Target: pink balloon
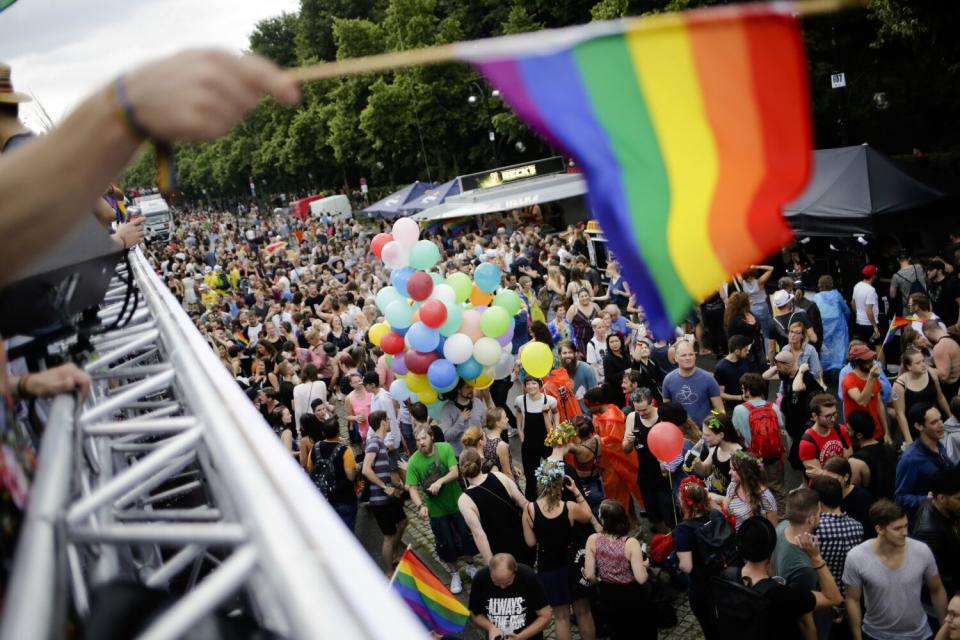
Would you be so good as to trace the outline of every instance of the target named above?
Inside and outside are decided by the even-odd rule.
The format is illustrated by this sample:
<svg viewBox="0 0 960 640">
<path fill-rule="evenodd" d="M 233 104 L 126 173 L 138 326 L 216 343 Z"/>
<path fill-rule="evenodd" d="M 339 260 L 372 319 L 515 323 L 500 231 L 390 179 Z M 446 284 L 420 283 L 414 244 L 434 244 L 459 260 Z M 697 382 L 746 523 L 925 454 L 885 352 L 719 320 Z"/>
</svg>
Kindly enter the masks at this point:
<svg viewBox="0 0 960 640">
<path fill-rule="evenodd" d="M 416 243 L 419 238 L 420 229 L 417 223 L 409 218 L 400 218 L 393 224 L 392 233 L 393 238 L 408 250 Z"/>
<path fill-rule="evenodd" d="M 481 313 L 474 309 L 470 309 L 463 312 L 463 316 L 459 332 L 469 336 L 474 342 L 484 336 L 480 323 Z"/>
<path fill-rule="evenodd" d="M 660 422 L 650 429 L 647 439 L 647 445 L 655 457 L 662 462 L 666 463 L 675 459 L 681 453 L 683 445 L 683 435 L 679 428 L 674 424 L 667 422 Z"/>
<path fill-rule="evenodd" d="M 381 257 L 385 266 L 391 269 L 400 268 L 407 266 L 409 262 L 409 249 L 405 247 L 395 240 L 392 240 L 384 245 L 381 252 Z"/>
</svg>

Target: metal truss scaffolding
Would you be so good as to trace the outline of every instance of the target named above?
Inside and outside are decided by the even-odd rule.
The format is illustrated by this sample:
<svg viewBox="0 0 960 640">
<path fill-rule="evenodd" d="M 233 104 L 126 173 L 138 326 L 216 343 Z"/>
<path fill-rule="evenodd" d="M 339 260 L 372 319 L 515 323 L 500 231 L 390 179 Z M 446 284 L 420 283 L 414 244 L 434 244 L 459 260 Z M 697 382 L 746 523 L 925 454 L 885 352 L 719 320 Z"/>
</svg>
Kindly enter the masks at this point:
<svg viewBox="0 0 960 640">
<path fill-rule="evenodd" d="M 50 408 L 39 454 L 38 468 L 7 591 L 0 640 L 61 638 L 68 612 L 85 621 L 92 608 L 91 596 L 99 586 L 120 580 L 168 591 L 174 602 L 151 621 L 139 638 L 157 640 L 179 638 L 211 614 L 246 616 L 261 627 L 285 638 L 375 639 L 424 637 L 426 630 L 390 590 L 381 572 L 332 510 L 232 378 L 139 250 L 130 253 L 130 264 L 141 303 L 132 313 L 126 313 L 126 265 L 121 266 L 99 314 L 107 327 L 125 312 L 131 319 L 119 329 L 92 338 L 93 352 L 84 367 L 95 381 L 89 398 L 80 406 L 72 396 L 59 396 Z"/>
</svg>

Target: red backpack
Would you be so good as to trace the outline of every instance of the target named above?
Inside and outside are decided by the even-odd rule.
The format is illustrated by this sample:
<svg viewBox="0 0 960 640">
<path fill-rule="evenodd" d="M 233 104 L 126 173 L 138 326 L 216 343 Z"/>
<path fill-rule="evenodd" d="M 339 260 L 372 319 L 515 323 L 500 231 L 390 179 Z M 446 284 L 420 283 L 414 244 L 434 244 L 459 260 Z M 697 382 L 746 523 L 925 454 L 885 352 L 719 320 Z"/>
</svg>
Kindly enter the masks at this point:
<svg viewBox="0 0 960 640">
<path fill-rule="evenodd" d="M 745 405 L 749 412 L 749 424 L 751 435 L 750 453 L 761 460 L 781 457 L 785 451 L 782 442 L 777 415 L 771 402 L 767 402 L 763 405 L 758 407 L 747 401 Z"/>
<path fill-rule="evenodd" d="M 557 400 L 559 422 L 568 422 L 574 417 L 583 413 L 579 402 L 575 396 L 573 382 L 565 368 L 559 367 L 552 370 L 543 380 L 543 392 Z"/>
</svg>

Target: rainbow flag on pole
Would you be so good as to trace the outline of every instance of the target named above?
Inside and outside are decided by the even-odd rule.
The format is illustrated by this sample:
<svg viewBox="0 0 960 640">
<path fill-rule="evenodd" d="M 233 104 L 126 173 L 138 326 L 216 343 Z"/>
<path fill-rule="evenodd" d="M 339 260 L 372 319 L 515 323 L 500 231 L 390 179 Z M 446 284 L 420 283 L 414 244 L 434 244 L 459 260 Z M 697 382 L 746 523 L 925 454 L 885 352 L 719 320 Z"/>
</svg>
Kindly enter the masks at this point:
<svg viewBox="0 0 960 640">
<path fill-rule="evenodd" d="M 801 191 L 807 181 L 811 159 L 810 105 L 805 57 L 797 21 L 788 2 L 722 7 L 608 22 L 473 43 L 458 50 L 459 56 L 474 64 L 533 129 L 577 159 L 587 179 L 591 207 L 656 335 L 667 337 L 695 302 L 708 296 L 733 275 L 781 248 L 793 235 L 782 214 L 782 205 Z"/>
<path fill-rule="evenodd" d="M 408 546 L 401 559 L 392 580 L 393 587 L 428 628 L 441 635 L 452 634 L 462 632 L 469 616 L 469 610 L 454 597 L 450 592 L 415 555 Z"/>
<path fill-rule="evenodd" d="M 915 315 L 906 317 L 895 316 L 891 322 L 883 342 L 883 346 L 885 346 L 892 341 L 894 336 L 904 327 L 911 325 L 917 319 Z"/>
</svg>

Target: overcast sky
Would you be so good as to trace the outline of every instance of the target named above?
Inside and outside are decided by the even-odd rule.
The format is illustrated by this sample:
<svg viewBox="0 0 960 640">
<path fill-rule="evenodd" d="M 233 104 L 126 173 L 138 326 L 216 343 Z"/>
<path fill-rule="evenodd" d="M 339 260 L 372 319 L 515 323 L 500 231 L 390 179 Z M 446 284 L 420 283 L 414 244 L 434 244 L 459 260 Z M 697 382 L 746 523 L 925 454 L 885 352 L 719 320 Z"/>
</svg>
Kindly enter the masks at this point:
<svg viewBox="0 0 960 640">
<path fill-rule="evenodd" d="M 187 48 L 198 46 L 214 46 L 240 51 L 248 48 L 248 38 L 256 23 L 264 18 L 299 10 L 299 0 L 20 0 L 0 14 L 0 59 L 13 67 L 13 80 L 16 91 L 34 94 L 56 122 L 81 100 L 120 73 L 144 62 Z M 29 127 L 40 130 L 40 123 L 29 106 L 21 112 Z"/>
</svg>

